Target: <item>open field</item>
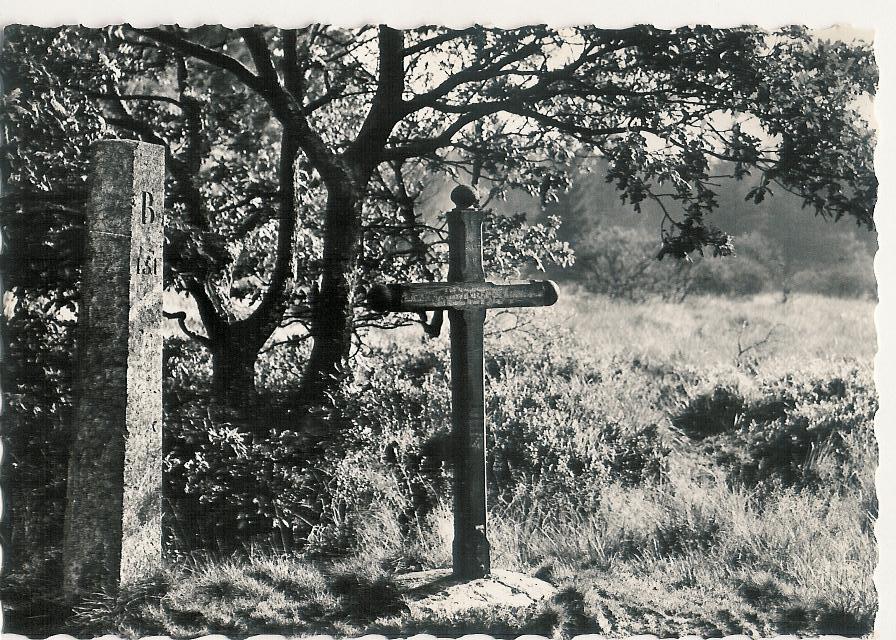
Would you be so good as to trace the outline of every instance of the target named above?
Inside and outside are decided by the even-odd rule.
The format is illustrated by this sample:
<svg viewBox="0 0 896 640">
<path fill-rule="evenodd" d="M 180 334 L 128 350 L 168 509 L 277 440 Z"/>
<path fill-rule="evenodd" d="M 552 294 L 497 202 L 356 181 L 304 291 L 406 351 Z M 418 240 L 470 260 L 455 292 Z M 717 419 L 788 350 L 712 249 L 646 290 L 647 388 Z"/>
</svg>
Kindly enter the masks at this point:
<svg viewBox="0 0 896 640">
<path fill-rule="evenodd" d="M 848 361 L 870 364 L 876 351 L 876 335 L 873 316 L 875 303 L 867 299 L 844 299 L 808 294 L 796 294 L 783 303 L 780 294 L 764 294 L 746 298 L 729 298 L 696 296 L 680 304 L 653 302 L 645 305 L 631 304 L 573 293 L 556 309 L 588 350 L 601 353 L 632 352 L 692 366 L 730 365 L 737 356 L 737 339 L 740 334 L 744 347 L 763 339 L 770 328 L 773 332 L 768 343 L 757 347 L 763 372 L 770 372 L 813 362 Z M 550 309 L 538 313 L 552 314 Z"/>
<path fill-rule="evenodd" d="M 315 485 L 278 455 L 291 432 L 286 428 L 269 442 L 234 446 L 234 434 L 210 437 L 178 454 L 206 464 L 175 466 L 171 482 L 185 482 L 210 511 L 248 492 L 288 520 L 297 503 L 311 495 L 322 504 L 314 522 L 290 540 L 259 536 L 241 546 L 245 553 L 199 552 L 182 543 L 169 570 L 115 598 L 100 596 L 79 608 L 77 620 L 85 631 L 190 636 L 214 632 L 245 636 L 261 632 L 407 635 L 421 630 L 446 636 L 475 630 L 505 636 L 534 633 L 564 637 L 581 633 L 678 635 L 869 633 L 877 606 L 872 574 L 877 555 L 873 529 L 877 506 L 873 483 L 877 454 L 873 431 L 876 396 L 871 375 L 875 344 L 873 302 L 804 295 L 727 299 L 694 297 L 683 304 L 627 304 L 568 290 L 556 307 L 495 318 L 487 324 L 486 354 L 492 566 L 535 574 L 561 590 L 554 600 L 521 615 L 493 609 L 462 620 L 413 619 L 396 596 L 391 577 L 408 570 L 446 566 L 451 560 L 451 518 L 446 467 L 423 462 L 435 457 L 450 420 L 446 335 L 425 342 L 418 327 L 368 336 L 368 354 L 358 359 L 355 379 L 338 400 L 347 443 L 310 461 L 324 480 Z M 278 347 L 257 366 L 259 385 L 272 399 L 294 388 L 298 355 Z M 170 405 L 167 418 L 175 441 L 196 442 L 186 408 Z M 201 391 L 202 352 L 171 350 L 198 382 Z"/>
<path fill-rule="evenodd" d="M 513 312 L 525 322 L 524 328 L 535 326 L 545 331 L 549 340 L 551 333 L 575 332 L 578 347 L 590 353 L 607 355 L 631 353 L 689 366 L 731 365 L 737 358 L 739 336 L 743 348 L 758 343 L 771 331 L 768 342 L 751 349 L 766 371 L 783 370 L 811 362 L 852 361 L 871 364 L 877 348 L 874 314 L 875 302 L 869 299 L 839 298 L 807 293 L 792 294 L 785 303 L 777 292 L 747 297 L 693 296 L 681 304 L 656 301 L 640 304 L 590 294 L 574 285 L 562 289 L 560 300 L 553 307 Z M 392 331 L 372 331 L 365 337 L 368 343 L 380 346 L 397 342 L 418 342 L 423 334 L 416 326 Z M 165 293 L 165 311 L 187 313 L 187 324 L 192 331 L 202 333 L 195 306 L 187 298 Z M 492 339 L 500 330 L 514 326 L 503 314 L 492 311 L 490 317 Z M 176 322 L 167 320 L 166 336 L 181 335 Z M 295 331 L 279 330 L 271 342 L 283 340 Z"/>
</svg>

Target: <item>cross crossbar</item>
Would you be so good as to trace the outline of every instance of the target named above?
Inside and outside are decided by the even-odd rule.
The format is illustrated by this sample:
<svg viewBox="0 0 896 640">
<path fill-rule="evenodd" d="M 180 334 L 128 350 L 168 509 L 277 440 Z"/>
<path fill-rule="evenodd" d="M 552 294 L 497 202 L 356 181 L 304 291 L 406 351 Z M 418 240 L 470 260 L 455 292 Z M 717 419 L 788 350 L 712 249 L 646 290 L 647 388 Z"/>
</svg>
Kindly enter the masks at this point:
<svg viewBox="0 0 896 640">
<path fill-rule="evenodd" d="M 446 309 L 531 307 L 540 306 L 550 306 L 558 300 L 558 288 L 552 281 L 531 281 L 527 283 L 500 285 L 487 282 L 477 283 L 473 282 L 455 283 L 447 282 L 377 285 L 371 288 L 368 298 L 369 305 L 376 311 L 410 312 Z"/>
</svg>

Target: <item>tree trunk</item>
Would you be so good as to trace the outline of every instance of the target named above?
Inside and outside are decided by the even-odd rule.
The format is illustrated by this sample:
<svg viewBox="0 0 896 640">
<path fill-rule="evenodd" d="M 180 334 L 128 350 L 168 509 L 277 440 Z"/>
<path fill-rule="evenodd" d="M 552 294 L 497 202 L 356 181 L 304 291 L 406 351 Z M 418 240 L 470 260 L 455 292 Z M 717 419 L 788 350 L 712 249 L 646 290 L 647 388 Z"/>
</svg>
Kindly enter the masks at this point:
<svg viewBox="0 0 896 640">
<path fill-rule="evenodd" d="M 212 355 L 212 408 L 218 421 L 236 423 L 254 433 L 266 432 L 268 425 L 256 420 L 258 403 L 256 391 L 254 366 L 258 353 L 266 338 L 244 321 L 223 326 L 207 345 Z"/>
<path fill-rule="evenodd" d="M 381 155 L 391 131 L 403 115 L 404 67 L 404 40 L 402 31 L 380 25 L 379 30 L 379 68 L 376 93 L 367 116 L 356 138 L 340 156 L 335 156 L 318 135 L 311 133 L 305 122 L 296 131 L 302 131 L 303 148 L 320 174 L 329 193 L 323 228 L 324 246 L 319 294 L 313 304 L 311 330 L 313 345 L 302 386 L 303 399 L 310 408 L 326 402 L 327 392 L 335 388 L 346 372 L 354 326 L 354 296 L 357 284 L 356 275 L 361 239 L 361 205 L 371 174 L 381 160 Z"/>
<path fill-rule="evenodd" d="M 212 365 L 213 369 L 212 386 L 212 392 L 221 405 L 231 408 L 249 407 L 255 403 L 254 365 L 257 353 L 254 349 L 247 349 L 241 348 L 234 342 L 228 341 L 212 350 Z"/>
<path fill-rule="evenodd" d="M 254 366 L 260 350 L 281 323 L 286 306 L 285 297 L 289 281 L 296 221 L 295 178 L 295 165 L 298 146 L 294 132 L 290 127 L 284 126 L 281 142 L 281 155 L 278 175 L 279 187 L 279 221 L 275 264 L 269 285 L 259 305 L 247 319 L 227 323 L 199 281 L 190 282 L 190 291 L 196 301 L 208 338 L 205 342 L 212 354 L 212 404 L 219 420 L 239 423 L 257 435 L 264 435 L 270 429 L 271 419 L 259 419 L 254 373 Z"/>
<path fill-rule="evenodd" d="M 309 408 L 326 402 L 328 392 L 336 387 L 346 371 L 353 333 L 354 295 L 357 284 L 355 273 L 361 240 L 361 203 L 358 182 L 330 188 L 325 217 L 322 275 L 318 294 L 313 302 L 311 331 L 313 338 L 313 345 L 303 380 L 302 396 Z"/>
</svg>

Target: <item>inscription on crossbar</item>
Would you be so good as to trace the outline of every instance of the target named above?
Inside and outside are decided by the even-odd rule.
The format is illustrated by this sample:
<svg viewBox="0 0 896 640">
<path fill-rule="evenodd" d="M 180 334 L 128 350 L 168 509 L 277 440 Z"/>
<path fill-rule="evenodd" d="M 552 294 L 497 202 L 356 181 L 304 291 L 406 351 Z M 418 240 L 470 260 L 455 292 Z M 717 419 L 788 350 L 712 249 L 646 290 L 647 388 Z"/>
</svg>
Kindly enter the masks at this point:
<svg viewBox="0 0 896 640">
<path fill-rule="evenodd" d="M 486 470 L 484 397 L 483 328 L 487 308 L 550 306 L 558 299 L 558 288 L 551 281 L 532 281 L 521 284 L 500 285 L 486 282 L 482 264 L 482 234 L 483 212 L 476 207 L 476 195 L 467 187 L 457 187 L 450 196 L 457 207 L 447 214 L 449 231 L 449 265 L 448 282 L 375 285 L 368 294 L 368 304 L 377 311 L 422 311 L 447 309 L 451 328 L 452 447 L 454 502 L 453 572 L 456 577 L 467 580 L 487 576 L 490 571 L 490 549 L 487 537 Z"/>
<path fill-rule="evenodd" d="M 477 307 L 492 308 L 547 306 L 556 302 L 558 294 L 556 286 L 551 281 L 532 281 L 522 284 L 498 285 L 487 282 L 481 283 L 425 283 L 381 285 L 372 289 L 369 296 L 369 304 L 378 311 L 421 311 L 437 309 L 460 309 Z"/>
</svg>

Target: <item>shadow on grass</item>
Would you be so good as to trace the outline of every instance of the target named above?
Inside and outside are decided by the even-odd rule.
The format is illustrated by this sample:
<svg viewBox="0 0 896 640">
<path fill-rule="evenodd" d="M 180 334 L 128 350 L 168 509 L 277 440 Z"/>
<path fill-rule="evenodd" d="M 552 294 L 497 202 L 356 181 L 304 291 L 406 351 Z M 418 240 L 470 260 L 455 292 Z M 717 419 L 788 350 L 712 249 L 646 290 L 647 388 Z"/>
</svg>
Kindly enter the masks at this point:
<svg viewBox="0 0 896 640">
<path fill-rule="evenodd" d="M 340 600 L 340 610 L 332 613 L 341 616 L 343 620 L 354 625 L 364 625 L 384 616 L 399 616 L 410 612 L 398 588 L 390 578 L 384 577 L 371 578 L 366 576 L 342 574 L 334 577 L 329 585 L 331 590 Z"/>
<path fill-rule="evenodd" d="M 270 561 L 211 565 L 191 574 L 164 573 L 122 589 L 115 596 L 96 594 L 68 611 L 59 600 L 33 589 L 14 593 L 4 584 L 5 631 L 45 637 L 63 631 L 79 635 L 115 634 L 129 637 L 162 634 L 177 638 L 223 633 L 230 635 L 326 633 L 339 636 L 358 636 L 371 633 L 406 637 L 420 633 L 452 638 L 475 632 L 508 639 L 528 634 L 565 639 L 587 633 L 689 633 L 722 635 L 772 628 L 783 634 L 836 634 L 857 637 L 871 632 L 874 617 L 820 603 L 801 602 L 787 585 L 766 573 L 742 584 L 736 591 L 741 602 L 719 608 L 695 600 L 688 605 L 643 582 L 640 589 L 608 575 L 589 572 L 566 583 L 552 599 L 525 608 L 495 607 L 470 610 L 454 616 L 414 615 L 391 576 L 337 571 L 330 573 L 297 560 Z"/>
<path fill-rule="evenodd" d="M 0 583 L 0 602 L 2 602 L 4 631 L 13 630 L 18 633 L 30 636 L 48 636 L 58 631 L 62 622 L 69 618 L 71 611 L 65 604 L 60 589 L 62 578 L 62 566 L 57 556 L 39 563 L 30 563 L 20 571 L 12 573 L 5 572 Z M 10 561 L 4 558 L 6 564 Z"/>
</svg>

